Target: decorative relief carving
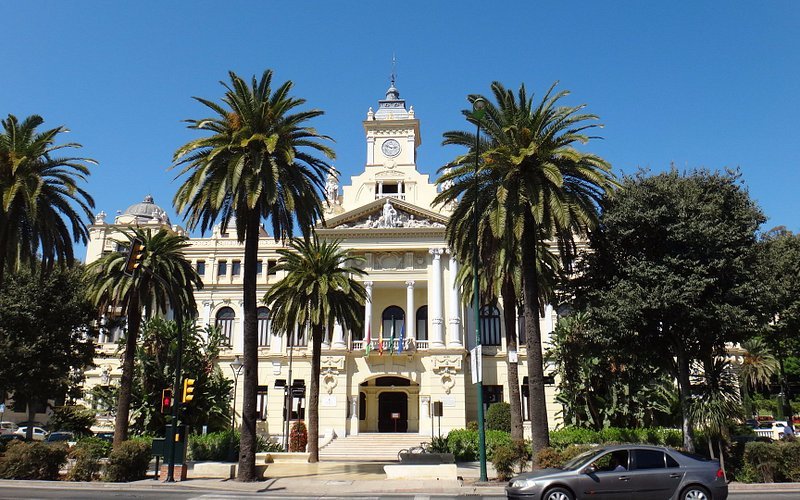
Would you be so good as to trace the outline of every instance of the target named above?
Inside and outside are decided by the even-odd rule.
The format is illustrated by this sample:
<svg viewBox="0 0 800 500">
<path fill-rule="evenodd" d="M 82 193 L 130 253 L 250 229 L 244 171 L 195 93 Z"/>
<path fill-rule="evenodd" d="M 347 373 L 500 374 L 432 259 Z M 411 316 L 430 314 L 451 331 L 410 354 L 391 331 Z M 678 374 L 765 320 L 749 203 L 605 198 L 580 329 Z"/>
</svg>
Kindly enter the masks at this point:
<svg viewBox="0 0 800 500">
<path fill-rule="evenodd" d="M 433 372 L 440 376 L 441 384 L 444 389 L 446 394 L 449 394 L 456 383 L 455 378 L 458 372 L 461 368 L 462 361 L 461 356 L 455 355 L 451 355 L 447 356 L 438 356 L 433 359 Z"/>
<path fill-rule="evenodd" d="M 397 252 L 389 252 L 385 253 L 378 253 L 375 265 L 375 270 L 392 270 L 404 267 L 404 259 L 403 255 Z"/>
<path fill-rule="evenodd" d="M 338 384 L 338 378 L 340 371 L 344 369 L 344 357 L 338 356 L 324 356 L 321 360 L 321 373 L 322 385 L 328 394 L 332 394 L 333 391 Z"/>
<path fill-rule="evenodd" d="M 389 198 L 387 198 L 380 215 L 375 218 L 371 214 L 365 219 L 340 225 L 339 228 L 375 228 L 379 229 L 394 228 L 420 228 L 424 227 L 437 228 L 445 228 L 444 224 L 426 219 L 417 219 L 414 215 L 393 206 Z"/>
</svg>

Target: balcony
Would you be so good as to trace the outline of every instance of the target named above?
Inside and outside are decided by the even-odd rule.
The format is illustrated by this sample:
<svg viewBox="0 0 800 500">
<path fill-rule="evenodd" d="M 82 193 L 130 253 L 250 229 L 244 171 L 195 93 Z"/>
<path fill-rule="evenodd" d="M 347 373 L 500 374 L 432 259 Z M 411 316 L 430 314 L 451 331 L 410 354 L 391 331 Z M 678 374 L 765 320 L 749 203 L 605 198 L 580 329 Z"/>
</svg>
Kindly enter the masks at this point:
<svg viewBox="0 0 800 500">
<path fill-rule="evenodd" d="M 428 340 L 403 339 L 403 352 L 408 352 L 418 350 L 428 349 Z M 401 340 L 397 339 L 384 339 L 382 342 L 382 349 L 387 352 L 392 350 L 393 347 L 394 352 L 398 352 Z M 363 351 L 365 346 L 365 341 L 361 340 L 352 341 L 351 351 Z M 380 351 L 379 347 L 380 341 L 376 339 L 371 341 L 372 351 Z"/>
<path fill-rule="evenodd" d="M 386 198 L 390 198 L 402 200 L 405 200 L 405 193 L 377 193 L 376 192 L 375 197 L 376 200 Z"/>
</svg>

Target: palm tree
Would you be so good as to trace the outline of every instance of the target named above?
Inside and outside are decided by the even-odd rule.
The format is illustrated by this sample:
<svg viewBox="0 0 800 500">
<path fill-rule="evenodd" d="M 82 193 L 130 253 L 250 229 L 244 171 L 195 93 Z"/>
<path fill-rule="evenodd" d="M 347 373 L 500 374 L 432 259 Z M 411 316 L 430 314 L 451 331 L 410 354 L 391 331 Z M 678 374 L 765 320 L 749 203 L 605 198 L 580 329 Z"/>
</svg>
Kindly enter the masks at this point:
<svg viewBox="0 0 800 500">
<path fill-rule="evenodd" d="M 82 216 L 90 217 L 94 202 L 91 196 L 77 185 L 79 181 L 85 181 L 90 172 L 86 164 L 97 164 L 89 158 L 57 156 L 61 149 L 82 147 L 76 143 L 55 144 L 58 135 L 69 131 L 62 126 L 41 132 L 36 129 L 45 121 L 39 116 L 33 114 L 21 122 L 13 115 L 2 121 L 3 130 L 0 134 L 0 286 L 7 266 L 14 269 L 24 262 L 33 265 L 39 258 L 44 269 L 49 269 L 57 262 L 70 265 L 74 260 L 72 242 L 87 243 L 88 231 Z"/>
<path fill-rule="evenodd" d="M 498 239 L 518 242 L 521 252 L 522 293 L 526 338 L 533 448 L 537 451 L 547 446 L 549 441 L 544 389 L 544 380 L 539 312 L 542 308 L 538 256 L 540 243 L 553 239 L 568 271 L 575 250 L 573 237 L 597 225 L 599 201 L 617 186 L 608 163 L 599 156 L 575 150 L 576 143 L 587 143 L 591 138 L 585 131 L 598 126 L 595 115 L 582 113 L 584 106 L 561 106 L 558 102 L 569 93 L 565 91 L 554 93 L 555 83 L 547 92 L 541 101 L 535 104 L 522 85 L 516 95 L 497 81 L 491 87 L 497 105 L 480 96 L 469 96 L 470 103 L 480 98 L 487 102 L 484 115 L 478 120 L 469 109 L 462 112 L 469 122 L 485 129 L 487 138 L 482 142 L 478 183 L 481 187 L 479 196 L 466 186 L 460 203 L 469 205 L 461 215 L 470 216 L 475 204 L 483 211 L 480 197 L 497 200 L 496 207 L 488 217 Z M 472 173 L 475 163 L 475 134 L 462 131 L 445 132 L 444 143 L 466 146 L 470 151 L 452 161 L 454 185 L 476 182 Z M 482 181 L 491 180 L 488 189 Z"/>
<path fill-rule="evenodd" d="M 765 342 L 759 338 L 752 338 L 741 345 L 745 352 L 739 370 L 739 374 L 742 396 L 748 410 L 752 410 L 750 395 L 750 388 L 756 389 L 758 386 L 768 384 L 771 378 L 779 369 L 779 363 L 773 355 Z M 752 411 L 746 415 L 750 418 Z"/>
<path fill-rule="evenodd" d="M 277 250 L 281 257 L 275 270 L 287 272 L 284 278 L 273 286 L 264 298 L 264 302 L 270 305 L 273 324 L 278 331 L 293 332 L 295 325 L 309 325 L 312 335 L 312 371 L 310 384 L 308 440 L 309 462 L 314 463 L 319 462 L 319 385 L 321 369 L 321 350 L 324 333 L 333 331 L 334 322 L 349 330 L 357 328 L 361 322 L 359 311 L 367 297 L 364 287 L 353 276 L 362 276 L 367 273 L 355 265 L 359 262 L 340 248 L 338 241 L 320 241 L 315 233 L 311 238 L 291 240 L 290 249 Z"/>
<path fill-rule="evenodd" d="M 313 155 L 320 152 L 331 160 L 335 156 L 332 150 L 319 141 L 331 139 L 306 125 L 308 121 L 323 114 L 320 110 L 294 112 L 305 100 L 288 95 L 293 85 L 289 80 L 273 90 L 271 70 L 266 70 L 258 81 L 254 76 L 249 85 L 233 72 L 229 73 L 231 83 L 221 83 L 227 89 L 221 105 L 202 98 L 194 98 L 215 112 L 215 117 L 189 121 L 189 128 L 212 132 L 209 136 L 189 142 L 174 153 L 175 167 L 182 167 L 180 175 L 188 174 L 173 201 L 178 210 L 185 213 L 188 228 L 199 228 L 204 232 L 220 220 L 223 231 L 234 216 L 237 220 L 237 239 L 244 244 L 243 303 L 243 360 L 244 364 L 242 420 L 238 480 L 255 481 L 257 367 L 258 356 L 256 281 L 258 243 L 263 219 L 270 219 L 275 241 L 285 241 L 292 237 L 295 222 L 305 235 L 316 221 L 323 218 L 321 195 L 327 174 L 335 174 L 335 170 L 325 161 Z"/>
<path fill-rule="evenodd" d="M 86 271 L 89 279 L 87 290 L 90 300 L 104 312 L 111 309 L 127 316 L 127 329 L 115 425 L 114 442 L 115 447 L 127 438 L 137 340 L 143 315 L 147 319 L 158 313 L 166 313 L 170 308 L 177 317 L 188 318 L 196 315 L 196 304 L 194 298 L 194 289 L 202 289 L 202 280 L 191 264 L 183 255 L 183 250 L 189 246 L 188 238 L 177 235 L 166 229 L 161 229 L 154 234 L 149 230 L 132 228 L 127 242 L 119 242 L 123 251 L 112 252 L 89 264 Z M 141 265 L 128 276 L 126 272 L 128 250 L 136 237 L 144 243 L 144 252 Z"/>
</svg>

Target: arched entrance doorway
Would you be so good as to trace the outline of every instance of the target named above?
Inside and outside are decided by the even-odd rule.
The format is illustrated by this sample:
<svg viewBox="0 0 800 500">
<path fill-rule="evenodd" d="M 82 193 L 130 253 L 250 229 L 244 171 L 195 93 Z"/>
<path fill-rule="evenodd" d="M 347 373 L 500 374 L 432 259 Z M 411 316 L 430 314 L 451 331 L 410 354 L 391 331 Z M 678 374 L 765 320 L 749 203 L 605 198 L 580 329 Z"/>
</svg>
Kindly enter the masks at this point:
<svg viewBox="0 0 800 500">
<path fill-rule="evenodd" d="M 363 432 L 381 432 L 392 433 L 419 432 L 419 384 L 401 376 L 382 376 L 359 384 L 359 417 L 360 421 L 359 430 Z"/>
</svg>

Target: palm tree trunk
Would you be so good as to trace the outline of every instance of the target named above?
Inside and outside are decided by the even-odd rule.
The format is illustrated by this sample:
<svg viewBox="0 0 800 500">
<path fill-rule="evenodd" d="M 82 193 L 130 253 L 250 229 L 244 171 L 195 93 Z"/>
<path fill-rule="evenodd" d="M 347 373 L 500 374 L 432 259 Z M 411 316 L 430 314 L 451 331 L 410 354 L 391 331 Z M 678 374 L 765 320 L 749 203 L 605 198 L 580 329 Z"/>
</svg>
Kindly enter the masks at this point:
<svg viewBox="0 0 800 500">
<path fill-rule="evenodd" d="M 246 223 L 243 284 L 243 354 L 244 372 L 242 388 L 243 392 L 241 436 L 240 437 L 240 452 L 237 480 L 245 482 L 257 481 L 255 462 L 256 444 L 256 403 L 258 380 L 258 363 L 257 314 L 257 300 L 256 296 L 257 288 L 257 258 L 260 224 L 260 213 L 259 209 L 253 209 Z"/>
<path fill-rule="evenodd" d="M 8 244 L 8 239 L 9 225 L 7 220 L 2 220 L 0 223 L 0 288 L 2 287 L 4 280 L 5 272 L 6 258 L 8 250 L 7 246 Z"/>
<path fill-rule="evenodd" d="M 540 323 L 539 318 L 539 294 L 537 270 L 536 239 L 538 233 L 535 220 L 530 212 L 526 210 L 522 241 L 522 267 L 524 311 L 526 338 L 529 398 L 529 413 L 531 421 L 532 439 L 532 445 L 534 456 L 543 449 L 549 447 L 549 432 L 547 418 L 543 368 L 543 360 Z"/>
<path fill-rule="evenodd" d="M 321 372 L 321 355 L 322 339 L 324 332 L 323 325 L 319 324 L 312 325 L 312 370 L 310 384 L 310 389 L 308 411 L 308 450 L 309 454 L 308 463 L 319 463 L 319 384 Z"/>
<path fill-rule="evenodd" d="M 517 329 L 516 294 L 511 276 L 507 275 L 504 280 L 501 292 L 503 302 L 504 318 L 506 334 L 507 352 L 518 351 L 517 336 Z M 518 363 L 509 360 L 507 364 L 509 392 L 511 420 L 511 438 L 515 441 L 524 439 L 523 432 L 520 386 L 519 382 Z"/>
<path fill-rule="evenodd" d="M 116 448 L 127 439 L 133 380 L 135 355 L 142 314 L 141 307 L 136 291 L 132 291 L 127 308 L 127 330 L 125 348 L 123 356 L 122 371 L 120 382 L 118 403 L 115 421 L 115 429 L 112 447 Z"/>
<path fill-rule="evenodd" d="M 27 399 L 27 406 L 26 404 L 28 422 L 26 432 L 25 439 L 29 441 L 33 441 L 33 429 L 34 425 L 33 423 L 35 418 L 34 403 L 33 399 L 29 396 Z"/>
</svg>

